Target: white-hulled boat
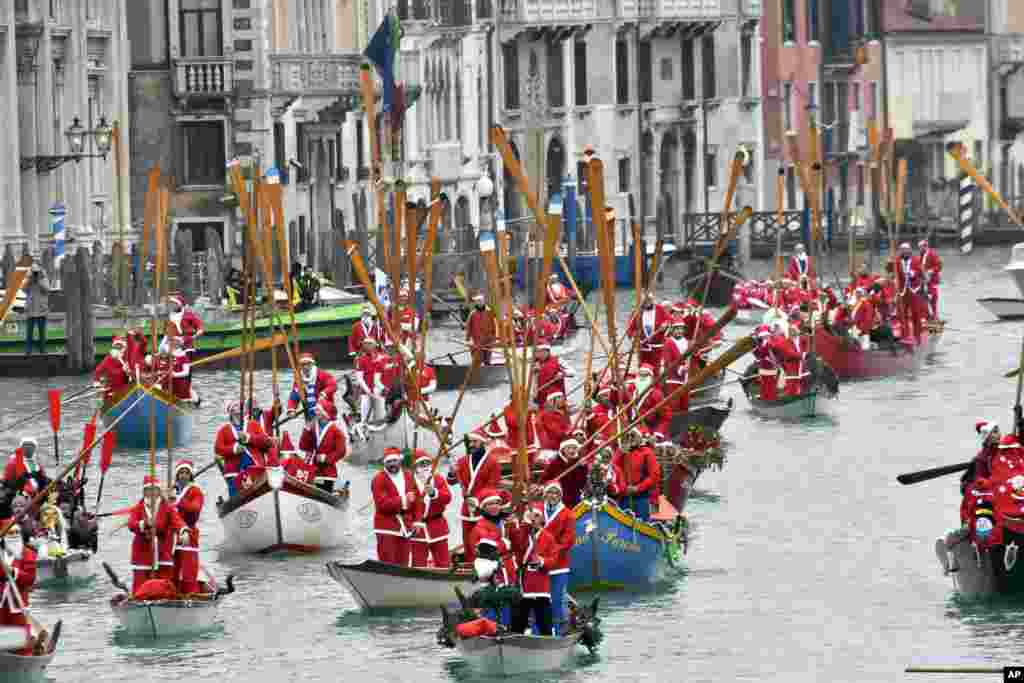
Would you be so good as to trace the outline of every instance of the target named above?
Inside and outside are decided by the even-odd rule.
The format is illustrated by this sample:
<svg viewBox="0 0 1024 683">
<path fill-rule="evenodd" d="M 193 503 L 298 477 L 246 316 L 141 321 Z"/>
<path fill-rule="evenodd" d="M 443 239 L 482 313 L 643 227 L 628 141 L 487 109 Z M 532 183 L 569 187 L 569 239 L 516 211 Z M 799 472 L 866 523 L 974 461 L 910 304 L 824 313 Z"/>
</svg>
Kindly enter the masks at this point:
<svg viewBox="0 0 1024 683">
<path fill-rule="evenodd" d="M 1008 273 L 1014 281 L 1019 291 L 1024 295 L 1024 243 L 1018 243 L 1012 247 L 1010 261 L 1008 265 L 1004 267 L 1004 271 Z"/>
<path fill-rule="evenodd" d="M 435 609 L 439 606 L 459 604 L 454 588 L 458 588 L 465 594 L 470 594 L 474 589 L 474 580 L 472 572 L 465 570 L 431 569 L 404 567 L 372 560 L 367 560 L 357 564 L 334 562 L 326 563 L 328 574 L 339 583 L 346 587 L 363 610 L 410 608 L 428 608 Z"/>
<path fill-rule="evenodd" d="M 988 311 L 1001 320 L 1012 320 L 1024 318 L 1024 299 L 990 297 L 978 299 L 977 302 Z"/>
<path fill-rule="evenodd" d="M 477 671 L 485 675 L 498 676 L 510 676 L 566 669 L 576 657 L 578 644 L 582 634 L 578 632 L 562 637 L 558 637 L 512 634 L 489 636 L 455 640 L 455 647 L 464 660 Z"/>
<path fill-rule="evenodd" d="M 0 650 L 0 679 L 6 683 L 17 683 L 43 680 L 45 670 L 52 661 L 55 655 L 60 636 L 62 622 L 58 621 L 50 634 L 48 642 L 44 647 L 46 651 L 41 654 L 25 655 L 15 654 L 16 650 Z M 37 638 L 42 630 L 42 626 L 36 621 L 30 618 L 32 638 Z M 18 627 L 18 632 L 24 627 Z"/>
<path fill-rule="evenodd" d="M 36 564 L 35 588 L 55 588 L 66 587 L 89 580 L 95 576 L 95 569 L 92 561 L 93 555 L 89 550 L 75 549 L 66 550 L 61 554 L 50 554 L 45 544 L 40 548 Z M 6 545 L 15 556 L 20 555 L 22 544 L 20 534 L 7 536 Z"/>
<path fill-rule="evenodd" d="M 760 399 L 757 395 L 748 395 L 752 412 L 761 417 L 772 419 L 796 419 L 819 416 L 827 414 L 827 402 L 816 389 L 797 396 L 782 396 L 773 402 Z"/>
<path fill-rule="evenodd" d="M 217 510 L 225 531 L 225 545 L 230 550 L 249 553 L 263 553 L 281 551 L 311 552 L 340 545 L 345 527 L 348 504 L 348 489 L 343 489 L 337 494 L 331 494 L 289 476 L 281 467 L 268 470 L 246 490 L 226 501 L 218 501 Z"/>
</svg>

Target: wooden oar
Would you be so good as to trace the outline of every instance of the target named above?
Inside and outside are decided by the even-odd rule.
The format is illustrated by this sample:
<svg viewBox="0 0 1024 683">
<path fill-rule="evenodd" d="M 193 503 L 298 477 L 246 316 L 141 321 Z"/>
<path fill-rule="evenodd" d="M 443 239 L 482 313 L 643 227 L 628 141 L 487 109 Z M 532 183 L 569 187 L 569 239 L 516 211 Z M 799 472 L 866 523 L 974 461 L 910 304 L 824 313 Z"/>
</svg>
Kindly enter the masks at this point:
<svg viewBox="0 0 1024 683">
<path fill-rule="evenodd" d="M 59 435 L 61 419 L 61 394 L 60 390 L 48 390 L 49 416 L 54 442 L 54 453 L 56 465 L 60 465 Z"/>
<path fill-rule="evenodd" d="M 33 262 L 31 256 L 27 255 L 23 255 L 17 262 L 15 271 L 8 276 L 4 298 L 0 303 L 0 323 L 4 322 L 13 304 L 18 293 L 23 286 L 29 274 Z"/>
<path fill-rule="evenodd" d="M 192 367 L 196 367 L 211 363 L 232 360 L 241 357 L 244 353 L 264 351 L 288 344 L 288 337 L 285 333 L 277 332 L 272 337 L 260 339 L 254 343 L 251 347 L 244 348 L 240 346 L 217 354 L 199 359 L 191 363 Z"/>
<path fill-rule="evenodd" d="M 905 673 L 951 674 L 1004 674 L 1004 668 L 982 667 L 926 667 L 906 667 Z"/>
<path fill-rule="evenodd" d="M 973 461 L 908 473 L 897 476 L 897 481 L 904 485 L 909 485 L 919 483 L 951 474 L 959 472 L 965 471 L 972 465 Z"/>
</svg>

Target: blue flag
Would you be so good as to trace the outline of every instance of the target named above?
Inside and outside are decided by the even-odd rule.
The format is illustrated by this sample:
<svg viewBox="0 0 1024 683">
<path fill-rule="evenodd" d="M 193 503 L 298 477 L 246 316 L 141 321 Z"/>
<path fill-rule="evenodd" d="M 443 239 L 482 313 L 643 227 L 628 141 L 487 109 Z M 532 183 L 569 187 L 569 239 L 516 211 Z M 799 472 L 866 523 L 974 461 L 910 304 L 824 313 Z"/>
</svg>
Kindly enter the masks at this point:
<svg viewBox="0 0 1024 683">
<path fill-rule="evenodd" d="M 374 64 L 383 83 L 383 111 L 390 111 L 394 95 L 396 62 L 401 34 L 401 30 L 398 18 L 387 14 L 370 41 L 364 53 L 365 57 Z"/>
</svg>

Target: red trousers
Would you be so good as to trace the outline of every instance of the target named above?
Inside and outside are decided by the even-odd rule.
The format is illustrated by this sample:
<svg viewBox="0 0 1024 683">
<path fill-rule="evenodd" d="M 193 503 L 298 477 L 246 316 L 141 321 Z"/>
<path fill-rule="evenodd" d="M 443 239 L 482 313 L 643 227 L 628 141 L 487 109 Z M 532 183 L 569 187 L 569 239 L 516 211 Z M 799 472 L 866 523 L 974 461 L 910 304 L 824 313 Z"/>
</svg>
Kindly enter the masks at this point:
<svg viewBox="0 0 1024 683">
<path fill-rule="evenodd" d="M 759 374 L 760 388 L 759 396 L 762 400 L 769 401 L 773 401 L 778 399 L 778 386 L 777 373 L 773 371 L 769 374 Z"/>
<path fill-rule="evenodd" d="M 938 312 L 939 290 L 938 285 L 933 285 L 928 288 L 929 312 L 928 319 L 933 320 L 938 319 Z"/>
<path fill-rule="evenodd" d="M 922 319 L 928 317 L 927 306 L 925 302 L 923 292 L 921 295 L 908 292 L 901 297 L 901 315 L 903 323 L 903 337 L 906 339 L 910 338 L 909 335 L 911 328 L 913 331 L 913 339 L 920 343 L 922 339 L 923 328 L 922 323 Z"/>
<path fill-rule="evenodd" d="M 670 411 L 675 414 L 679 414 L 687 412 L 689 408 L 690 396 L 690 392 L 682 392 L 671 402 L 667 406 Z M 684 385 L 683 383 L 666 382 L 664 390 L 665 397 L 669 397 Z"/>
<path fill-rule="evenodd" d="M 448 544 L 447 540 L 441 540 L 430 543 L 414 540 L 410 542 L 412 563 L 413 567 L 425 568 L 428 567 L 428 558 L 433 559 L 433 567 L 438 568 L 450 568 L 450 558 Z"/>
<path fill-rule="evenodd" d="M 399 536 L 377 533 L 377 550 L 378 560 L 385 563 L 403 566 L 409 566 L 410 552 L 409 539 Z"/>
<path fill-rule="evenodd" d="M 176 579 L 178 588 L 181 593 L 197 593 L 201 592 L 198 580 L 199 570 L 199 555 L 198 550 L 199 532 L 197 528 L 190 528 L 191 544 L 194 549 L 189 549 L 180 547 L 176 550 L 174 560 L 174 575 Z"/>
<path fill-rule="evenodd" d="M 464 553 L 464 562 L 471 565 L 475 560 L 475 549 L 471 542 L 471 537 L 475 522 L 462 521 L 463 535 L 462 534 Z"/>
</svg>

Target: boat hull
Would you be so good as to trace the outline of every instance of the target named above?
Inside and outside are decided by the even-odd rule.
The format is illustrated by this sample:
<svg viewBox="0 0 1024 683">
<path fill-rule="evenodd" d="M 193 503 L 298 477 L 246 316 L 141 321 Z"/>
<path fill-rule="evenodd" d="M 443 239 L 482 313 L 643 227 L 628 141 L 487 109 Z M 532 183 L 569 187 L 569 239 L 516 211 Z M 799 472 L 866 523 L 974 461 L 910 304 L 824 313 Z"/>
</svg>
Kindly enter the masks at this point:
<svg viewBox="0 0 1024 683">
<path fill-rule="evenodd" d="M 934 351 L 942 337 L 941 332 L 934 334 L 926 332 L 924 342 L 910 349 L 865 351 L 845 345 L 841 339 L 818 327 L 815 334 L 814 349 L 818 356 L 832 368 L 839 379 L 863 379 L 883 377 L 914 371 L 920 367 L 924 359 Z"/>
<path fill-rule="evenodd" d="M 168 447 L 168 424 L 173 448 L 191 444 L 194 408 L 186 402 L 178 402 L 172 406 L 166 395 L 137 386 L 109 406 L 105 407 L 102 416 L 104 423 L 108 425 L 127 411 L 127 415 L 117 423 L 115 430 L 117 434 L 117 444 L 118 448 L 143 449 L 150 448 L 151 436 L 151 414 L 155 414 L 155 449 L 163 449 Z M 140 393 L 145 395 L 136 403 Z"/>
<path fill-rule="evenodd" d="M 827 413 L 827 403 L 816 390 L 797 396 L 783 397 L 774 401 L 765 401 L 754 395 L 748 395 L 752 412 L 760 417 L 772 419 L 792 420 L 823 415 Z"/>
<path fill-rule="evenodd" d="M 719 399 L 722 389 L 722 385 L 725 380 L 725 372 L 724 368 L 721 372 L 706 379 L 697 387 L 692 390 L 690 394 L 690 408 L 695 408 L 716 403 Z"/>
<path fill-rule="evenodd" d="M 684 413 L 673 416 L 669 429 L 669 437 L 678 443 L 683 439 L 689 427 L 695 425 L 701 427 L 704 431 L 719 432 L 732 411 L 732 399 L 725 403 L 709 404 L 693 408 Z"/>
<path fill-rule="evenodd" d="M 472 366 L 452 363 L 435 362 L 430 365 L 435 371 L 438 390 L 460 389 Z M 479 366 L 467 385 L 468 388 L 497 386 L 508 379 L 508 372 L 507 365 L 502 364 L 483 365 Z M 500 355 L 499 351 L 494 355 Z"/>
<path fill-rule="evenodd" d="M 0 679 L 7 683 L 35 682 L 44 680 L 44 671 L 53 660 L 54 652 L 39 656 L 22 656 L 7 652 L 0 652 Z"/>
<path fill-rule="evenodd" d="M 996 317 L 1001 320 L 1011 320 L 1024 319 L 1024 299 L 1002 298 L 989 297 L 976 300 L 979 304 Z"/>
<path fill-rule="evenodd" d="M 369 611 L 388 609 L 415 608 L 434 609 L 438 607 L 459 604 L 455 589 L 459 589 L 466 595 L 471 595 L 475 588 L 473 577 L 468 573 L 434 569 L 420 569 L 388 564 L 373 560 L 368 560 L 357 564 L 330 562 L 326 565 L 328 574 L 336 581 L 347 588 L 362 610 Z"/>
<path fill-rule="evenodd" d="M 999 545 L 976 554 L 974 544 L 961 532 L 955 532 L 942 539 L 938 539 L 936 543 L 937 554 L 941 543 L 948 555 L 939 558 L 940 567 L 952 578 L 954 589 L 965 598 L 981 598 L 998 595 L 1013 596 L 1024 595 L 1024 555 L 1009 571 L 1005 567 L 1005 546 Z M 1016 538 L 1018 544 L 1022 542 L 1022 538 Z"/>
<path fill-rule="evenodd" d="M 658 529 L 619 509 L 614 503 L 607 501 L 595 510 L 584 500 L 574 510 L 576 521 L 576 541 L 571 556 L 570 588 L 578 591 L 614 588 L 642 587 L 654 583 L 667 565 L 664 547 L 665 537 Z"/>
<path fill-rule="evenodd" d="M 479 673 L 491 676 L 511 676 L 559 670 L 567 667 L 575 657 L 580 634 L 573 634 L 563 637 L 551 637 L 513 634 L 493 637 L 488 636 L 456 640 L 456 649 L 465 661 Z"/>
<path fill-rule="evenodd" d="M 36 588 L 53 588 L 68 587 L 95 577 L 95 573 L 90 552 L 76 550 L 70 552 L 62 562 L 52 558 L 43 558 L 37 561 L 36 578 Z"/>
<path fill-rule="evenodd" d="M 242 494 L 219 505 L 218 512 L 225 534 L 225 547 L 230 551 L 245 553 L 266 553 L 280 551 L 314 552 L 323 549 L 336 547 L 341 544 L 345 528 L 348 505 L 347 495 L 341 496 L 331 495 L 285 475 L 281 472 L 279 485 L 273 473 L 266 474 Z"/>
<path fill-rule="evenodd" d="M 199 633 L 212 629 L 216 622 L 216 610 L 219 599 L 193 601 L 189 600 L 146 601 L 140 602 L 129 600 L 113 605 L 113 610 L 125 632 L 130 636 L 156 638 L 178 636 Z"/>
</svg>

